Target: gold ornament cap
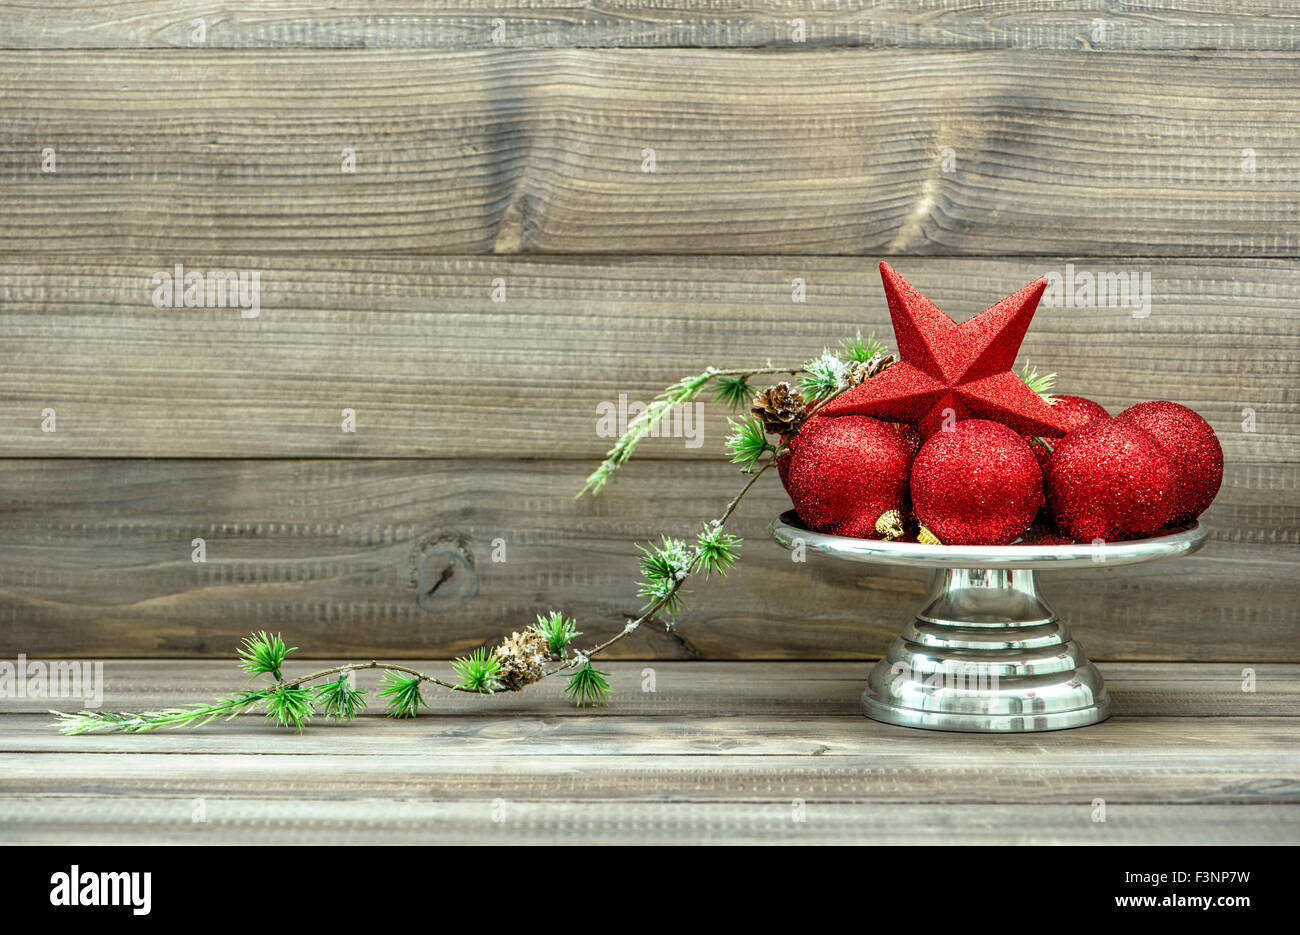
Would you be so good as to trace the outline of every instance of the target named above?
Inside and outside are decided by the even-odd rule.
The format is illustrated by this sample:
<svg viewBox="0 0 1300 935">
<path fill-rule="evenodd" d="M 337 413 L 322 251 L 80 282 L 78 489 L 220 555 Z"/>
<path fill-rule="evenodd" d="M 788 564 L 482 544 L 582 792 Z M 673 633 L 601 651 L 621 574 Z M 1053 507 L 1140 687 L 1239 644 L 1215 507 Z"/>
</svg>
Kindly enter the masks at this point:
<svg viewBox="0 0 1300 935">
<path fill-rule="evenodd" d="M 891 509 L 881 514 L 876 521 L 875 530 L 883 536 L 886 542 L 903 536 L 904 532 L 900 511 Z"/>
</svg>

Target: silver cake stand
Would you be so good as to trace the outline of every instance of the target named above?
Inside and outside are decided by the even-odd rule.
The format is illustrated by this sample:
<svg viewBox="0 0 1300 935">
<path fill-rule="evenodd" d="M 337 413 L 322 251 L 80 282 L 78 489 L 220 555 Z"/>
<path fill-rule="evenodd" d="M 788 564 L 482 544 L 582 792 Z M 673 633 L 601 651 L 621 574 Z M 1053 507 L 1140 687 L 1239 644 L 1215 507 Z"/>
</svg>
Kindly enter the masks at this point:
<svg viewBox="0 0 1300 935">
<path fill-rule="evenodd" d="M 779 544 L 857 562 L 934 569 L 932 590 L 925 603 L 871 672 L 861 702 L 862 713 L 876 720 L 907 727 L 970 732 L 1031 732 L 1079 727 L 1104 721 L 1111 713 L 1103 678 L 1057 615 L 1037 594 L 1035 570 L 1073 567 L 1098 569 L 1190 554 L 1200 549 L 1208 534 L 1198 523 L 1150 538 L 1112 543 L 1049 545 L 1017 543 L 1006 546 L 951 546 L 855 539 L 806 531 L 792 509 L 773 521 L 770 532 Z"/>
</svg>

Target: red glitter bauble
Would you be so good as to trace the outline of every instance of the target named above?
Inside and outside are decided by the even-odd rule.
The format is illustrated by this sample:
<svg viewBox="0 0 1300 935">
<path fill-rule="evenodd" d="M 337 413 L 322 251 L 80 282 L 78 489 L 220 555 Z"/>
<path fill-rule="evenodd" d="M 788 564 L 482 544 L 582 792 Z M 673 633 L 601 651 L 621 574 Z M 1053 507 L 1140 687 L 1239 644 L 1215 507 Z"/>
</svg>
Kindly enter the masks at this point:
<svg viewBox="0 0 1300 935">
<path fill-rule="evenodd" d="M 1099 404 L 1083 397 L 1068 395 L 1056 395 L 1052 404 L 1053 408 L 1059 411 L 1070 432 L 1097 418 L 1110 419 L 1109 412 Z M 1050 443 L 1046 444 L 1035 436 L 1025 436 L 1041 466 L 1045 468 L 1051 453 Z"/>
<path fill-rule="evenodd" d="M 923 445 L 925 440 L 920 431 L 914 426 L 908 423 L 892 423 L 909 449 L 913 460 Z M 909 508 L 905 516 L 908 525 L 915 526 L 918 522 L 914 509 L 911 505 L 909 496 Z"/>
<path fill-rule="evenodd" d="M 1041 438 L 1034 436 L 1025 436 L 1023 437 L 1037 460 L 1041 469 L 1045 470 L 1051 455 L 1051 450 L 1048 444 Z"/>
<path fill-rule="evenodd" d="M 1042 502 L 1042 476 L 1037 461 L 1024 440 L 1009 427 L 989 420 L 974 419 L 957 422 L 951 431 L 939 431 L 928 439 L 914 461 L 910 486 L 914 509 L 921 523 L 947 545 L 1003 545 L 1011 543 L 1027 529 Z"/>
<path fill-rule="evenodd" d="M 1113 420 L 1097 420 L 1085 424 L 1054 444 L 1054 450 L 1046 471 L 1046 497 L 1054 521 L 1060 529 L 1078 541 L 1129 539 L 1152 533 L 1169 524 L 1176 502 L 1177 472 L 1152 435 L 1139 428 Z"/>
<path fill-rule="evenodd" d="M 908 475 L 912 459 L 911 451 L 893 425 L 869 417 L 849 416 L 831 419 L 818 415 L 811 417 L 794 437 L 788 439 L 789 453 L 778 458 L 778 470 L 801 522 L 812 531 L 859 538 L 878 539 L 884 537 L 874 527 L 881 514 L 893 509 L 906 514 Z"/>
<path fill-rule="evenodd" d="M 1199 516 L 1212 502 L 1221 486 L 1224 462 L 1222 448 L 1213 429 L 1202 417 L 1189 408 L 1170 401 L 1152 401 L 1134 405 L 1115 418 L 1119 421 L 1146 430 L 1169 458 L 1178 474 L 1177 501 L 1171 520 L 1176 523 L 1189 522 Z"/>
<path fill-rule="evenodd" d="M 1052 405 L 1054 410 L 1060 413 L 1069 430 L 1072 431 L 1095 419 L 1110 419 L 1109 412 L 1099 404 L 1084 397 L 1069 395 L 1055 395 Z"/>
<path fill-rule="evenodd" d="M 788 475 L 790 460 L 788 456 L 777 457 L 776 465 L 779 477 L 783 486 L 789 491 Z M 792 441 L 799 436 L 786 434 L 780 436 L 779 447 L 790 449 Z M 816 406 L 816 401 L 809 401 L 804 408 L 804 413 L 810 413 Z"/>
<path fill-rule="evenodd" d="M 1020 540 L 1021 545 L 1068 545 L 1073 544 L 1074 540 L 1062 534 L 1053 527 L 1036 524 L 1025 531 Z"/>
<path fill-rule="evenodd" d="M 918 453 L 923 444 L 925 439 L 919 430 L 913 425 L 906 423 L 894 423 L 894 426 L 909 448 L 913 457 Z"/>
</svg>

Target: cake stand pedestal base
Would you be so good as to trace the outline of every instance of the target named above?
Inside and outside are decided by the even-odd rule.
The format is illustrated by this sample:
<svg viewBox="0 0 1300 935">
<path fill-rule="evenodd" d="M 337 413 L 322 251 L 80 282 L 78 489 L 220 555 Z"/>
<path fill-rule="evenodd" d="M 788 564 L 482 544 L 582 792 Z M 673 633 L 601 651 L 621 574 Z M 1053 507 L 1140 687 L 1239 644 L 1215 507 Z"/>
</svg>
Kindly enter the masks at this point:
<svg viewBox="0 0 1300 935">
<path fill-rule="evenodd" d="M 1208 530 L 1196 524 L 1165 530 L 1149 538 L 1108 543 L 1098 538 L 1091 543 L 1051 542 L 1051 530 L 1031 530 L 1020 541 L 1006 546 L 951 546 L 849 538 L 813 532 L 803 527 L 794 511 L 787 511 L 771 523 L 773 539 L 799 556 L 809 551 L 844 561 L 934 570 L 934 586 L 925 604 L 871 672 L 861 700 L 862 714 L 879 721 L 913 728 L 976 732 L 1030 732 L 1080 727 L 1103 721 L 1110 715 L 1110 703 L 1102 677 L 1058 617 L 1037 594 L 1035 569 L 1088 568 L 1103 576 L 1111 568 L 1192 554 L 1204 545 Z"/>
<path fill-rule="evenodd" d="M 936 571 L 930 598 L 871 672 L 861 700 L 862 714 L 879 721 L 909 727 L 954 731 L 1025 732 L 1072 728 L 1096 723 L 1110 716 L 1110 704 L 1102 677 L 1055 613 L 1038 595 L 1032 570 L 947 568 Z"/>
</svg>

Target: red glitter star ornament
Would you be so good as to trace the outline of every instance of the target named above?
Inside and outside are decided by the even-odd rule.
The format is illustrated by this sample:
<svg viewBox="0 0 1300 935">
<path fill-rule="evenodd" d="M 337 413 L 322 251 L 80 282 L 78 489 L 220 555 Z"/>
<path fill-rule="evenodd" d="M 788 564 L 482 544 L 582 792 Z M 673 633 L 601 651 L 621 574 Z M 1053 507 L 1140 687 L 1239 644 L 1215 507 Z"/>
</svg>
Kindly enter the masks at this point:
<svg viewBox="0 0 1300 935">
<path fill-rule="evenodd" d="M 942 428 L 946 410 L 952 410 L 954 420 L 981 418 L 1003 423 L 1022 435 L 1056 437 L 1070 430 L 1064 418 L 1010 370 L 1048 280 L 1041 278 L 959 325 L 883 261 L 879 263 L 901 360 L 823 407 L 821 413 L 826 416 L 863 415 L 915 424 L 927 438 Z"/>
</svg>

